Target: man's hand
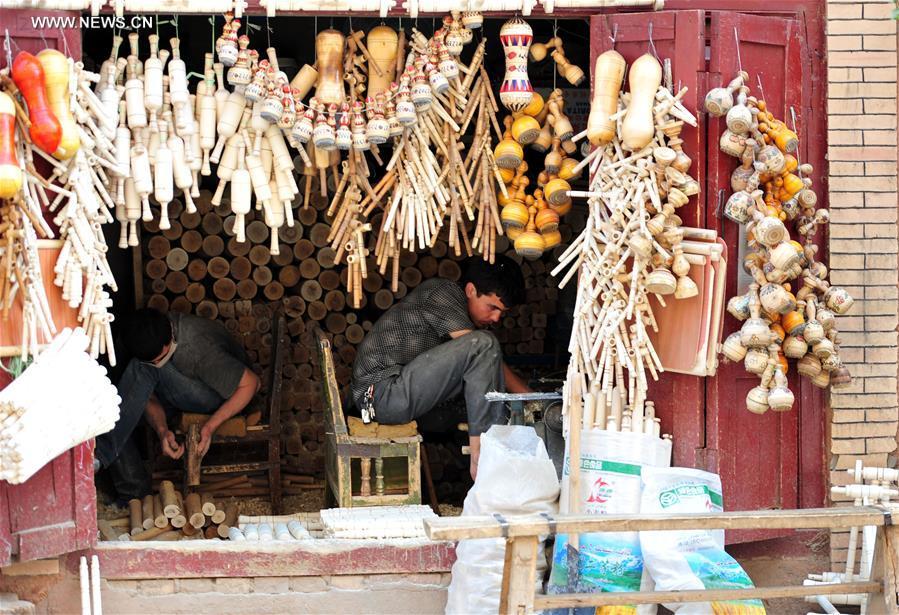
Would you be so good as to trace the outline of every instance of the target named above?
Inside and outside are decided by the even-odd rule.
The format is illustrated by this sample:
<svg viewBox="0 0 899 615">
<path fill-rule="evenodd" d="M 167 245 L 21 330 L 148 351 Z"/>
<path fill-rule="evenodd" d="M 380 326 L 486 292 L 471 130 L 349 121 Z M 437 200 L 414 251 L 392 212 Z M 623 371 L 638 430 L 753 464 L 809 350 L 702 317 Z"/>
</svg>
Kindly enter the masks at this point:
<svg viewBox="0 0 899 615">
<path fill-rule="evenodd" d="M 217 427 L 212 427 L 209 421 L 201 428 L 200 435 L 200 439 L 198 443 L 198 453 L 200 457 L 203 457 L 208 451 L 211 444 L 211 439 Z"/>
<path fill-rule="evenodd" d="M 477 473 L 477 461 L 473 460 L 472 458 L 470 465 L 470 474 L 473 481 L 477 480 L 476 479 Z"/>
<path fill-rule="evenodd" d="M 173 459 L 178 459 L 184 454 L 184 446 L 178 443 L 173 432 L 167 429 L 159 434 L 162 450 L 165 455 Z"/>
</svg>

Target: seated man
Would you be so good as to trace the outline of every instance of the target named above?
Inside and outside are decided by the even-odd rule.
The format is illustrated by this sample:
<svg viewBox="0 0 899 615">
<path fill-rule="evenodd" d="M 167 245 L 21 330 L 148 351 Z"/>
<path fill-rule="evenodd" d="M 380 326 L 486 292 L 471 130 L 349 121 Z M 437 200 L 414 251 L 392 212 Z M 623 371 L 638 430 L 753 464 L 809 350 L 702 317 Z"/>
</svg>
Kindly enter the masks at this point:
<svg viewBox="0 0 899 615">
<path fill-rule="evenodd" d="M 102 467 L 116 466 L 118 478 L 116 486 L 120 498 L 141 497 L 150 491 L 149 479 L 136 452 L 127 442 L 143 414 L 158 435 L 164 454 L 174 459 L 180 458 L 184 451 L 167 425 L 167 415 L 179 411 L 212 414 L 201 430 L 199 453 L 204 456 L 209 447 L 212 435 L 221 424 L 244 409 L 260 387 L 259 377 L 249 369 L 247 358 L 240 344 L 232 338 L 220 323 L 196 316 L 174 313 L 164 314 L 152 309 L 140 309 L 125 322 L 121 336 L 127 353 L 132 357 L 117 386 L 121 400 L 119 420 L 111 431 L 97 438 L 96 457 Z"/>
<path fill-rule="evenodd" d="M 375 421 L 386 424 L 399 424 L 411 421 L 429 412 L 439 403 L 460 394 L 464 396 L 468 417 L 472 478 L 476 476 L 479 453 L 479 436 L 492 425 L 506 422 L 501 402 L 488 403 L 485 399 L 486 392 L 505 389 L 513 393 L 531 392 L 526 384 L 503 363 L 499 342 L 493 334 L 479 329 L 499 322 L 505 312 L 524 300 L 524 282 L 519 266 L 509 258 L 499 255 L 492 265 L 479 258 L 471 259 L 460 283 L 445 279 L 430 279 L 422 283 L 379 319 L 359 347 L 353 369 L 352 394 L 357 407 L 366 408 L 369 399 L 375 411 Z"/>
</svg>

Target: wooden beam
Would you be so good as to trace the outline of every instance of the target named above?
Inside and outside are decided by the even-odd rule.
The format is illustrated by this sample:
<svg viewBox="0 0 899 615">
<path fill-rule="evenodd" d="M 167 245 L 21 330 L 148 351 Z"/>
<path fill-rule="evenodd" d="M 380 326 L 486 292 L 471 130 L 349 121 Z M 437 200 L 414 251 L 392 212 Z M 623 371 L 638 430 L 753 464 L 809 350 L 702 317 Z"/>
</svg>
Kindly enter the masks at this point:
<svg viewBox="0 0 899 615">
<path fill-rule="evenodd" d="M 796 598 L 808 596 L 859 593 L 864 594 L 882 592 L 882 584 L 875 582 L 854 582 L 823 585 L 762 587 L 743 589 L 688 590 L 674 591 L 609 592 L 590 594 L 574 594 L 536 595 L 533 606 L 535 610 L 591 606 L 600 606 L 720 601 L 781 598 Z"/>
<path fill-rule="evenodd" d="M 789 510 L 738 511 L 718 513 L 702 513 L 591 516 L 587 515 L 568 515 L 556 517 L 554 531 L 546 518 L 537 516 L 509 517 L 508 537 L 558 533 L 562 534 L 613 531 L 675 530 L 700 529 L 780 529 L 849 528 L 855 526 L 884 526 L 886 509 L 866 507 Z M 424 521 L 427 535 L 433 540 L 451 540 L 502 537 L 502 529 L 495 518 L 487 516 L 473 516 L 431 519 Z"/>
<path fill-rule="evenodd" d="M 505 557 L 499 613 L 513 615 L 519 613 L 534 613 L 534 606 L 536 575 L 536 561 L 538 546 L 538 536 L 528 536 L 511 539 L 506 541 Z"/>
</svg>

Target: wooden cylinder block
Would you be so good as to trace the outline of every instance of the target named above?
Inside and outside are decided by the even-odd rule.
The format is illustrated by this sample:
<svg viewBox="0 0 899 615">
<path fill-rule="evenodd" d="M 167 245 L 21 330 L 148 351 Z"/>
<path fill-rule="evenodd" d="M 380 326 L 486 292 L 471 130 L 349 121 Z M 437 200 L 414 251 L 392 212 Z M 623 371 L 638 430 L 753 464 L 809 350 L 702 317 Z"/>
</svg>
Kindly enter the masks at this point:
<svg viewBox="0 0 899 615">
<path fill-rule="evenodd" d="M 235 256 L 246 256 L 249 252 L 252 246 L 247 242 L 238 242 L 235 237 L 232 236 L 227 242 L 226 247 L 228 254 Z"/>
<path fill-rule="evenodd" d="M 315 257 L 322 269 L 332 269 L 335 265 L 336 254 L 335 250 L 328 246 L 320 249 Z"/>
<path fill-rule="evenodd" d="M 161 236 L 157 235 L 150 238 L 146 245 L 147 247 L 147 253 L 154 259 L 164 259 L 171 248 L 169 240 Z"/>
<path fill-rule="evenodd" d="M 286 288 L 291 288 L 300 282 L 300 273 L 298 268 L 292 265 L 288 265 L 281 268 L 278 274 L 279 282 Z"/>
<path fill-rule="evenodd" d="M 217 298 L 223 301 L 230 301 L 235 297 L 237 290 L 235 282 L 233 280 L 226 278 L 217 279 L 213 286 L 213 292 Z"/>
<path fill-rule="evenodd" d="M 273 281 L 265 285 L 263 293 L 266 298 L 271 301 L 276 301 L 282 298 L 284 294 L 284 288 L 278 281 Z M 261 321 L 269 323 L 271 321 Z"/>
<path fill-rule="evenodd" d="M 180 241 L 182 249 L 189 254 L 193 254 L 199 251 L 203 243 L 203 237 L 197 230 L 187 230 L 182 236 Z"/>
<path fill-rule="evenodd" d="M 286 315 L 291 318 L 299 318 L 304 314 L 306 307 L 305 301 L 300 297 L 296 295 L 285 298 L 284 303 L 283 303 Z"/>
<path fill-rule="evenodd" d="M 163 279 L 168 271 L 168 268 L 164 260 L 154 259 L 147 262 L 145 266 L 145 271 L 149 279 Z"/>
<path fill-rule="evenodd" d="M 321 271 L 321 267 L 316 259 L 308 258 L 300 262 L 299 270 L 301 277 L 305 279 L 316 279 Z"/>
<path fill-rule="evenodd" d="M 266 245 L 255 245 L 250 249 L 249 258 L 252 264 L 258 266 L 267 265 L 271 260 L 271 253 Z"/>
<path fill-rule="evenodd" d="M 227 236 L 231 237 L 235 237 L 236 233 L 234 227 L 237 219 L 235 215 L 232 214 L 224 218 L 223 223 L 223 231 Z M 252 215 L 252 211 L 246 215 L 245 222 Z"/>
<path fill-rule="evenodd" d="M 270 230 L 261 220 L 255 220 L 246 226 L 246 236 L 249 241 L 255 244 L 264 244 L 268 242 L 270 235 Z"/>
<path fill-rule="evenodd" d="M 368 270 L 368 276 L 363 281 L 363 288 L 366 292 L 375 293 L 383 287 L 383 279 L 379 273 L 374 269 L 376 268 L 370 266 Z"/>
<path fill-rule="evenodd" d="M 336 334 L 345 332 L 347 326 L 345 316 L 338 312 L 330 312 L 325 319 L 325 325 L 327 330 Z"/>
<path fill-rule="evenodd" d="M 192 304 L 187 300 L 187 298 L 182 295 L 172 300 L 169 310 L 172 312 L 176 312 L 180 313 L 189 314 L 192 308 Z"/>
<path fill-rule="evenodd" d="M 322 271 L 318 277 L 319 284 L 324 289 L 329 291 L 337 289 L 340 284 L 340 275 L 335 270 L 331 269 Z"/>
<path fill-rule="evenodd" d="M 169 311 L 169 301 L 164 295 L 158 294 L 154 294 L 149 297 L 147 301 L 146 306 L 164 313 Z"/>
<path fill-rule="evenodd" d="M 442 278 L 451 279 L 449 280 L 458 281 L 461 277 L 461 270 L 457 262 L 450 260 L 444 260 L 440 262 L 438 269 L 438 275 Z"/>
<path fill-rule="evenodd" d="M 307 306 L 307 313 L 310 318 L 317 321 L 323 320 L 327 314 L 327 309 L 322 301 L 312 301 Z"/>
<path fill-rule="evenodd" d="M 188 263 L 187 270 L 187 274 L 190 280 L 195 281 L 200 281 L 207 275 L 207 266 L 205 261 L 201 259 L 193 259 Z"/>
<path fill-rule="evenodd" d="M 189 284 L 185 292 L 185 295 L 190 302 L 196 304 L 203 300 L 205 297 L 205 288 L 203 284 L 196 282 Z"/>
<path fill-rule="evenodd" d="M 184 293 L 189 283 L 187 275 L 181 271 L 171 271 L 165 276 L 166 288 L 172 293 L 178 295 Z"/>
<path fill-rule="evenodd" d="M 302 238 L 303 232 L 303 226 L 296 224 L 292 227 L 290 227 L 285 224 L 278 229 L 278 237 L 281 242 L 289 244 L 295 244 L 298 240 Z"/>
<path fill-rule="evenodd" d="M 316 301 L 322 297 L 322 289 L 318 282 L 314 280 L 307 280 L 302 284 L 300 293 L 303 299 L 309 302 Z"/>
<path fill-rule="evenodd" d="M 425 279 L 429 279 L 436 276 L 438 269 L 438 262 L 433 256 L 427 255 L 419 258 L 417 266 L 424 280 Z"/>
<path fill-rule="evenodd" d="M 315 247 L 309 239 L 300 239 L 294 246 L 293 252 L 297 260 L 302 260 L 307 258 L 312 255 L 315 250 Z"/>
<path fill-rule="evenodd" d="M 221 233 L 223 229 L 223 220 L 221 216 L 215 212 L 209 212 L 202 217 L 201 228 L 206 236 L 217 235 Z"/>
<path fill-rule="evenodd" d="M 170 228 L 162 231 L 162 235 L 167 239 L 171 241 L 175 241 L 179 239 L 183 233 L 183 229 L 179 221 L 173 220 L 172 219 Z"/>
<path fill-rule="evenodd" d="M 279 247 L 279 253 L 270 255 L 273 263 L 281 267 L 291 264 L 293 261 L 293 252 L 287 244 L 282 243 Z"/>
<path fill-rule="evenodd" d="M 256 296 L 258 289 L 257 285 L 252 279 L 246 279 L 240 281 L 237 285 L 237 292 L 240 297 L 244 299 L 252 299 Z"/>
<path fill-rule="evenodd" d="M 239 256 L 231 259 L 230 270 L 231 277 L 238 281 L 241 280 L 246 279 L 251 275 L 253 268 L 251 262 L 245 257 Z"/>
<path fill-rule="evenodd" d="M 381 289 L 375 293 L 374 298 L 375 306 L 379 309 L 386 310 L 392 306 L 394 299 L 393 293 L 388 289 Z"/>
<path fill-rule="evenodd" d="M 208 300 L 203 300 L 196 306 L 196 315 L 207 319 L 214 320 L 219 316 L 219 310 L 217 305 L 215 302 Z"/>
<path fill-rule="evenodd" d="M 339 290 L 331 290 L 326 293 L 324 299 L 324 303 L 329 312 L 342 312 L 346 305 L 346 301 L 344 292 Z"/>
<path fill-rule="evenodd" d="M 181 248 L 172 248 L 166 257 L 165 261 L 169 269 L 175 271 L 180 271 L 187 267 L 189 260 L 188 252 Z"/>
<path fill-rule="evenodd" d="M 200 226 L 202 220 L 202 216 L 198 211 L 191 213 L 184 211 L 179 218 L 179 219 L 184 229 L 195 229 Z"/>
<path fill-rule="evenodd" d="M 226 277 L 230 270 L 230 264 L 228 260 L 220 256 L 218 256 L 209 260 L 207 264 L 207 271 L 209 276 L 218 279 Z"/>
<path fill-rule="evenodd" d="M 307 208 L 302 208 L 298 210 L 298 218 L 302 225 L 307 227 L 312 225 L 316 222 L 318 213 L 316 209 L 311 207 Z"/>
<path fill-rule="evenodd" d="M 430 253 L 433 257 L 438 259 L 443 258 L 446 256 L 448 250 L 448 246 L 445 241 L 439 240 L 431 248 Z M 497 236 L 497 241 L 499 238 Z"/>
<path fill-rule="evenodd" d="M 273 277 L 272 270 L 268 267 L 263 265 L 253 268 L 252 275 L 252 279 L 258 286 L 264 286 L 268 284 L 272 281 Z"/>
<path fill-rule="evenodd" d="M 309 239 L 315 247 L 323 248 L 324 246 L 328 245 L 328 236 L 331 230 L 329 225 L 322 223 L 316 223 L 310 230 L 309 235 Z"/>
<path fill-rule="evenodd" d="M 344 334 L 348 342 L 355 345 L 361 343 L 364 337 L 365 332 L 361 325 L 357 324 L 350 324 L 347 328 Z"/>
<path fill-rule="evenodd" d="M 213 257 L 220 256 L 224 251 L 224 240 L 219 235 L 210 235 L 202 239 L 202 250 L 205 255 L 209 257 Z"/>
</svg>

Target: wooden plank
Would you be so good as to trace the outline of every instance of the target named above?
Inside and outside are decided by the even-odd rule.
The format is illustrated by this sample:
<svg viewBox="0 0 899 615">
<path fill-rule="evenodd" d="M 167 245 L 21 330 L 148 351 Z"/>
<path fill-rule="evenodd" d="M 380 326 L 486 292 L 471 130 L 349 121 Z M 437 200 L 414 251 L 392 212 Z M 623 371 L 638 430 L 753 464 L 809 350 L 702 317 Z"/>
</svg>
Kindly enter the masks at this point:
<svg viewBox="0 0 899 615">
<path fill-rule="evenodd" d="M 758 587 L 749 589 L 725 589 L 701 590 L 618 592 L 610 592 L 590 594 L 573 594 L 537 595 L 534 600 L 534 609 L 538 610 L 568 607 L 625 605 L 697 602 L 782 598 L 798 598 L 806 596 L 882 592 L 882 584 L 875 582 L 853 582 L 828 585 Z M 821 590 L 826 587 L 826 594 Z"/>
<path fill-rule="evenodd" d="M 404 437 L 414 437 L 418 435 L 417 428 L 417 423 L 414 421 L 407 423 L 396 425 L 386 425 L 374 422 L 365 424 L 360 417 L 349 416 L 347 420 L 349 432 L 352 437 L 362 437 L 386 439 L 390 439 Z"/>
<path fill-rule="evenodd" d="M 499 613 L 513 615 L 520 613 L 532 613 L 534 609 L 536 574 L 536 559 L 538 547 L 538 535 L 511 539 L 507 541 Z"/>
<path fill-rule="evenodd" d="M 778 529 L 848 528 L 867 525 L 884 526 L 887 511 L 876 507 L 828 508 L 797 510 L 736 511 L 719 513 L 695 513 L 636 515 L 570 515 L 556 517 L 554 532 L 547 518 L 534 516 L 508 517 L 508 537 L 558 533 L 562 534 L 610 531 L 725 529 Z M 475 538 L 501 537 L 503 530 L 493 516 L 472 516 L 430 519 L 424 521 L 427 536 L 434 540 L 453 540 Z"/>
</svg>

